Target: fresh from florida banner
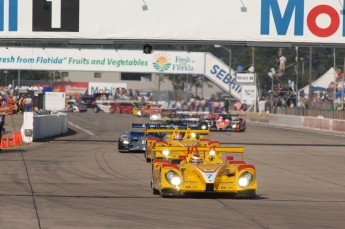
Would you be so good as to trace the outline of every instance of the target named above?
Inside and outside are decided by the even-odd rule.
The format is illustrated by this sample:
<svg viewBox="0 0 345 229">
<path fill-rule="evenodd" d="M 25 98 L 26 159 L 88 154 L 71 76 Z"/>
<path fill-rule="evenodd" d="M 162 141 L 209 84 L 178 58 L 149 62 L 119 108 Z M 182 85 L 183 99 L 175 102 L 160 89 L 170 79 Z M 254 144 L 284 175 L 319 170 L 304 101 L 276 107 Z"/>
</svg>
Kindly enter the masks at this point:
<svg viewBox="0 0 345 229">
<path fill-rule="evenodd" d="M 22 70 L 79 71 L 119 72 L 157 73 L 184 74 L 203 74 L 204 70 L 204 60 L 205 53 L 200 52 L 174 51 L 154 51 L 150 54 L 144 54 L 142 50 L 121 50 L 97 49 L 41 48 L 30 48 L 4 47 L 0 49 L 0 69 Z"/>
</svg>

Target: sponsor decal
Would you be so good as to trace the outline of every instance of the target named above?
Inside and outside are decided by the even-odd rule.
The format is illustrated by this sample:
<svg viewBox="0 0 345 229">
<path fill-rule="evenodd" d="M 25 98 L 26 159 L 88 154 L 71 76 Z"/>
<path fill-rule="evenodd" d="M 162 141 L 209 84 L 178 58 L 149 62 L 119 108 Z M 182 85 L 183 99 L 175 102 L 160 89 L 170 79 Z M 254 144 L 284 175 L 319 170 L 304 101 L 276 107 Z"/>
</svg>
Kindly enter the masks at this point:
<svg viewBox="0 0 345 229">
<path fill-rule="evenodd" d="M 274 23 L 276 29 L 277 35 L 286 35 L 291 24 L 294 26 L 293 35 L 296 36 L 304 36 L 306 28 L 314 35 L 317 37 L 324 38 L 332 36 L 341 28 L 342 36 L 345 36 L 345 18 L 343 14 L 340 13 L 344 11 L 344 3 L 336 6 L 337 7 L 328 5 L 326 0 L 323 4 L 313 6 L 310 8 L 305 7 L 306 0 L 288 0 L 286 7 L 282 5 L 282 1 L 274 0 L 261 0 L 261 35 L 269 35 L 273 32 L 270 29 L 270 23 Z M 330 22 L 326 25 L 319 24 L 319 17 L 328 17 L 324 21 L 328 21 Z M 321 1 L 308 1 L 313 4 L 317 4 Z"/>
<path fill-rule="evenodd" d="M 229 85 L 229 84 L 231 85 L 231 89 L 239 93 L 241 92 L 241 85 L 237 85 L 236 83 L 236 79 L 228 74 L 228 70 L 224 69 L 220 66 L 216 64 L 210 69 L 210 74 L 214 77 L 216 81 L 220 81 L 220 83 Z"/>
<path fill-rule="evenodd" d="M 154 69 L 160 72 L 164 72 L 168 70 L 171 67 L 170 58 L 168 55 L 164 54 L 159 54 L 155 56 L 155 62 L 154 60 L 153 65 Z"/>
<path fill-rule="evenodd" d="M 172 70 L 179 71 L 193 71 L 193 65 L 194 61 L 189 57 L 176 56 L 175 58 L 175 62 L 172 66 Z"/>
<path fill-rule="evenodd" d="M 18 31 L 18 0 L 0 0 L 0 31 L 8 31 L 12 32 L 14 31 Z M 5 11 L 7 11 L 8 9 L 8 16 L 9 17 L 5 18 Z M 8 28 L 5 28 L 5 26 L 6 22 L 7 22 L 8 26 Z M 9 20 L 7 21 L 5 21 L 5 20 Z"/>
</svg>

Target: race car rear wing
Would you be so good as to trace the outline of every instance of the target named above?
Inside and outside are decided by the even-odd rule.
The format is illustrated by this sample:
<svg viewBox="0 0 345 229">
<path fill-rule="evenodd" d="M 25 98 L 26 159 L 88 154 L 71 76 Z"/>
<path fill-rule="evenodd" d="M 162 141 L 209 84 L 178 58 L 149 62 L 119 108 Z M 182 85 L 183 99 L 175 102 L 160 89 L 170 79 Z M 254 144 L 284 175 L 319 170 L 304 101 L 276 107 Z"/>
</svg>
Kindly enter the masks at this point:
<svg viewBox="0 0 345 229">
<path fill-rule="evenodd" d="M 185 135 L 187 134 L 191 134 L 193 133 L 203 135 L 209 135 L 210 133 L 209 129 L 203 130 L 191 129 L 189 128 L 185 129 L 181 129 L 176 128 L 172 129 L 146 129 L 145 132 L 148 133 L 184 133 Z"/>
<path fill-rule="evenodd" d="M 208 155 L 216 155 L 216 154 L 221 158 L 222 153 L 235 154 L 240 154 L 241 160 L 244 160 L 244 147 L 213 147 L 215 146 L 208 147 L 190 146 L 192 147 L 180 146 L 156 146 L 152 148 L 152 150 L 155 154 L 155 158 L 177 158 L 180 156 L 185 156 L 189 154 L 195 154 L 195 153 L 203 155 L 203 156 Z M 229 160 L 233 160 L 233 157 L 229 156 L 225 159 L 232 158 Z M 166 154 L 167 150 L 169 153 L 169 155 Z"/>
<path fill-rule="evenodd" d="M 169 129 L 182 128 L 187 129 L 188 125 L 181 125 L 165 124 L 158 124 L 148 123 L 144 124 L 140 123 L 132 123 L 132 128 L 138 128 L 155 129 Z M 154 132 L 157 133 L 157 131 Z"/>
</svg>

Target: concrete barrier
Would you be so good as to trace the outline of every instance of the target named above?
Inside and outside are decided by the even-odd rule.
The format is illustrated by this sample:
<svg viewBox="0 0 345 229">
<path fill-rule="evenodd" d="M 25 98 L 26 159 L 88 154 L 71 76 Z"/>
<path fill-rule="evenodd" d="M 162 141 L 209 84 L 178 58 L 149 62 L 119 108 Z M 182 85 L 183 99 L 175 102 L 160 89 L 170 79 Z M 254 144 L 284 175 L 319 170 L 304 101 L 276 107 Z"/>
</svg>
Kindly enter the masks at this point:
<svg viewBox="0 0 345 229">
<path fill-rule="evenodd" d="M 298 116 L 290 115 L 273 114 L 267 113 L 260 113 L 248 112 L 247 118 L 249 122 L 265 123 L 273 125 L 277 125 L 298 128 L 316 130 L 325 131 L 329 131 L 342 134 L 345 134 L 345 120 L 332 119 L 328 119 L 321 117 Z"/>
<path fill-rule="evenodd" d="M 21 131 L 23 138 L 23 142 L 30 143 L 36 140 L 43 139 L 49 137 L 57 136 L 68 132 L 68 123 L 67 114 L 59 112 L 60 113 L 45 115 L 40 115 L 33 112 L 24 112 L 23 119 L 23 125 Z"/>
</svg>

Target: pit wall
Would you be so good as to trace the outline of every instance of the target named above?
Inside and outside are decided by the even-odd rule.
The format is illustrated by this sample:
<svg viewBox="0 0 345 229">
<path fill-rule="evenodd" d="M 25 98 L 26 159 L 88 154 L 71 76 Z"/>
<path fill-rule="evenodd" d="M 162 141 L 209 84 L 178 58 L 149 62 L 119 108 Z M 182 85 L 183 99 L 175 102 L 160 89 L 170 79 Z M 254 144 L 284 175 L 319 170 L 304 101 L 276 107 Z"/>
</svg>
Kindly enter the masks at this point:
<svg viewBox="0 0 345 229">
<path fill-rule="evenodd" d="M 290 127 L 308 129 L 318 130 L 325 131 L 329 131 L 342 134 L 345 134 L 345 120 L 328 119 L 321 117 L 298 116 L 288 115 L 274 114 L 260 113 L 248 112 L 247 117 L 248 121 L 252 122 L 265 123 L 273 125 L 285 126 Z"/>
<path fill-rule="evenodd" d="M 60 113 L 45 115 L 38 115 L 32 112 L 24 112 L 23 119 L 23 125 L 21 129 L 22 136 L 25 143 L 30 143 L 37 140 L 64 134 L 68 132 L 68 121 L 66 113 Z"/>
</svg>

